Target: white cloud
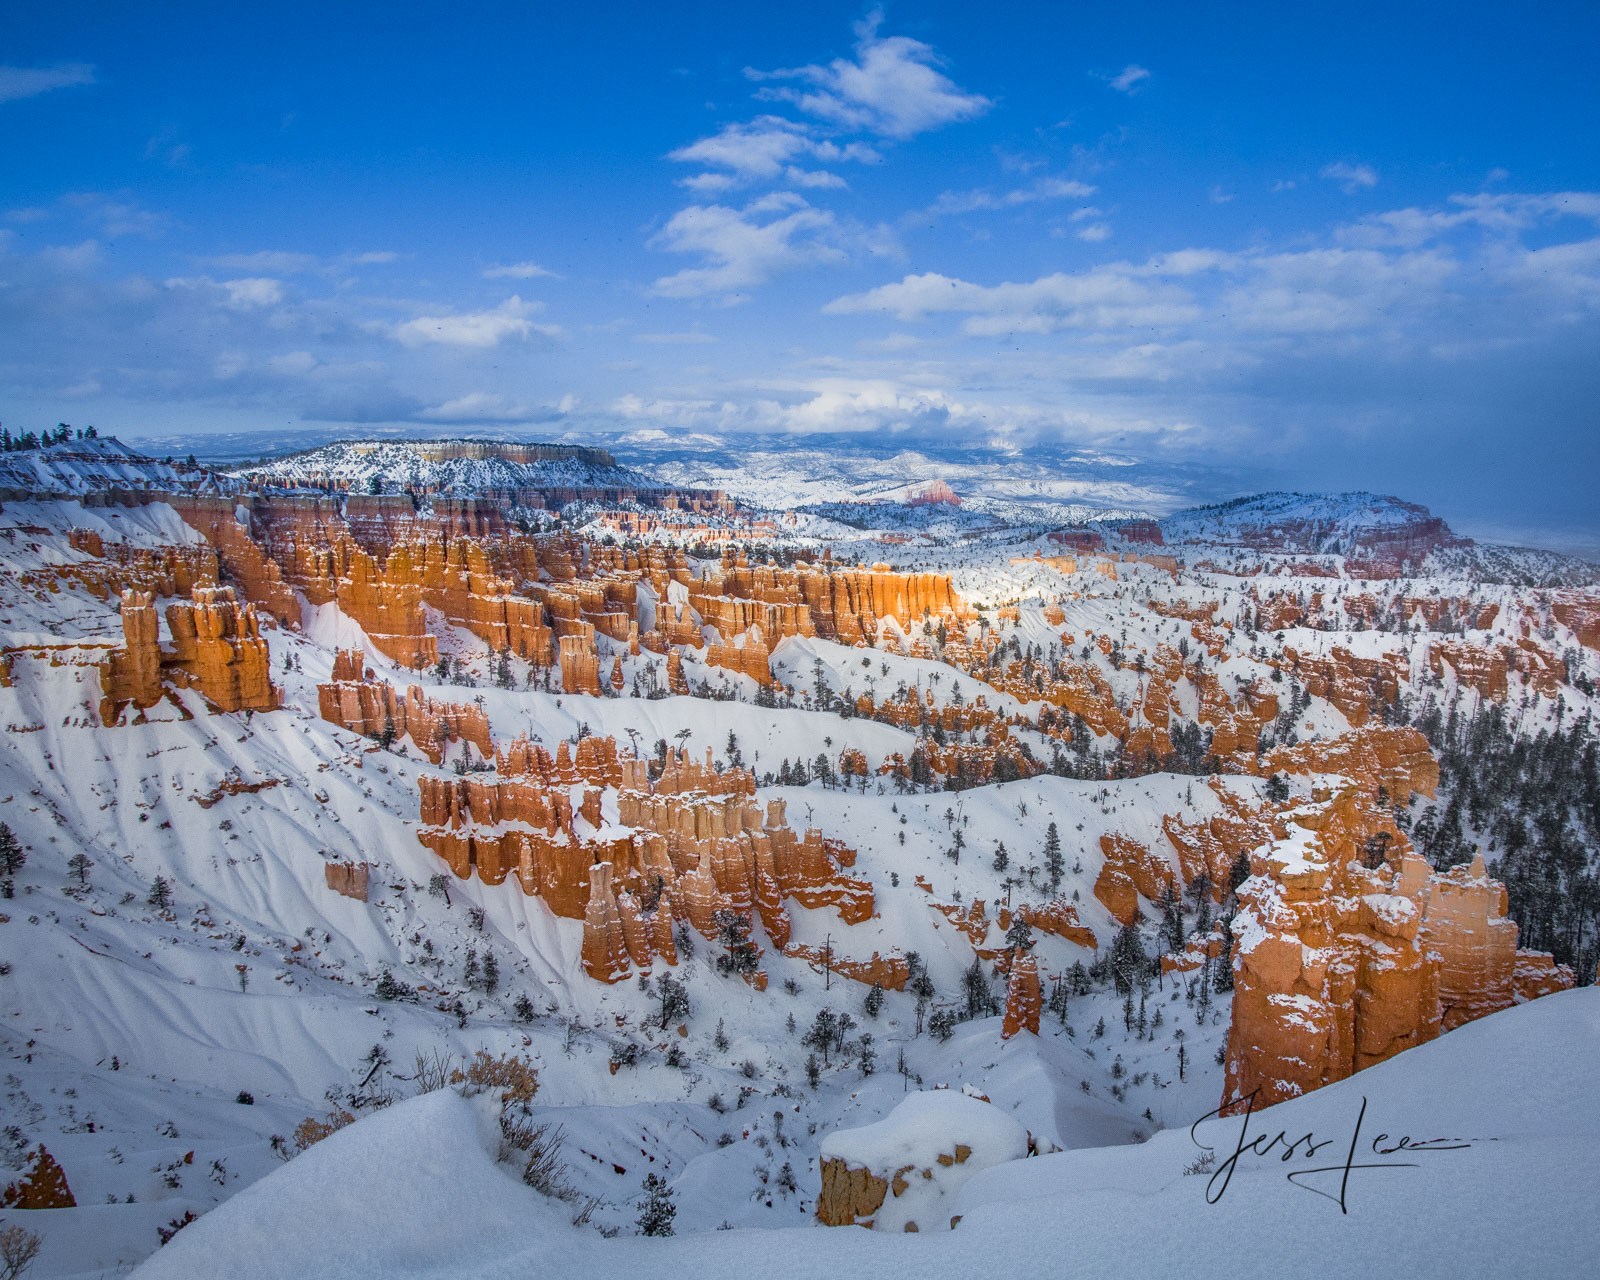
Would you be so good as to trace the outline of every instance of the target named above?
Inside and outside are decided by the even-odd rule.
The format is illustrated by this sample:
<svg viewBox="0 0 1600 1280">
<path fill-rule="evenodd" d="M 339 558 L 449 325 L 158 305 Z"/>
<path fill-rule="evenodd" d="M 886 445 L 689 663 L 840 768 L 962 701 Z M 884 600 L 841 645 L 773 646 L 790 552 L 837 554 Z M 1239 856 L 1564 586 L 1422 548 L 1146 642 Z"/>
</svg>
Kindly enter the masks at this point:
<svg viewBox="0 0 1600 1280">
<path fill-rule="evenodd" d="M 635 341 L 651 345 L 665 346 L 672 345 L 703 345 L 715 343 L 719 340 L 713 335 L 697 330 L 682 332 L 645 333 L 635 335 Z"/>
<path fill-rule="evenodd" d="M 769 86 L 759 96 L 792 103 L 802 111 L 837 127 L 900 140 L 983 114 L 992 104 L 985 96 L 961 90 L 938 68 L 942 61 L 930 46 L 906 37 L 881 38 L 876 34 L 883 15 L 877 10 L 858 26 L 854 60 L 837 58 L 826 66 L 812 65 L 770 72 L 747 70 L 748 77 L 759 81 L 791 80 L 809 83 L 810 89 Z"/>
<path fill-rule="evenodd" d="M 800 186 L 844 186 L 844 180 L 829 171 L 805 169 L 793 163 L 801 158 L 830 163 L 851 160 L 868 164 L 880 159 L 874 147 L 857 141 L 842 146 L 817 134 L 813 126 L 765 114 L 752 121 L 725 125 L 719 132 L 671 152 L 669 159 L 730 172 L 707 172 L 680 180 L 682 185 L 701 192 L 723 190 L 742 183 L 783 181 Z"/>
<path fill-rule="evenodd" d="M 1426 310 L 1437 303 L 1442 285 L 1459 269 L 1455 258 L 1439 252 L 1391 254 L 1368 249 L 1323 248 L 1297 252 L 1264 255 L 1245 260 L 1243 278 L 1219 300 L 1231 323 L 1242 330 L 1300 334 L 1351 331 L 1366 327 L 1382 319 L 1397 320 L 1401 310 Z"/>
<path fill-rule="evenodd" d="M 1092 223 L 1078 230 L 1076 236 L 1085 242 L 1098 243 L 1107 240 L 1111 234 L 1111 227 L 1105 223 Z"/>
<path fill-rule="evenodd" d="M 31 68 L 0 66 L 0 103 L 27 98 L 61 88 L 95 84 L 95 68 L 89 63 L 65 63 L 46 68 Z"/>
<path fill-rule="evenodd" d="M 301 275 L 315 272 L 330 274 L 345 272 L 351 267 L 389 264 L 400 260 L 402 254 L 392 251 L 369 251 L 324 258 L 308 253 L 280 250 L 259 250 L 261 251 L 228 253 L 196 260 L 206 265 L 220 270 L 280 276 Z"/>
<path fill-rule="evenodd" d="M 1376 186 L 1379 180 L 1376 170 L 1366 163 L 1354 164 L 1343 162 L 1335 162 L 1324 166 L 1320 171 L 1321 177 L 1339 182 L 1346 194 L 1355 194 L 1362 190 Z"/>
<path fill-rule="evenodd" d="M 1130 64 L 1115 76 L 1108 78 L 1107 82 L 1111 88 L 1129 95 L 1136 93 L 1142 82 L 1150 78 L 1152 73 L 1147 69 L 1136 64 Z"/>
<path fill-rule="evenodd" d="M 1046 177 L 1038 180 L 1028 186 L 998 193 L 986 188 L 959 192 L 945 191 L 926 212 L 935 215 L 948 215 L 979 211 L 1001 210 L 1047 200 L 1088 198 L 1097 188 L 1077 181 Z"/>
<path fill-rule="evenodd" d="M 102 234 L 113 238 L 130 235 L 135 235 L 153 238 L 163 234 L 169 222 L 165 215 L 143 208 L 133 201 L 122 196 L 113 197 L 97 192 L 74 192 L 63 197 L 61 203 L 66 207 L 78 211 L 85 222 L 96 226 Z"/>
<path fill-rule="evenodd" d="M 938 313 L 964 313 L 963 331 L 979 336 L 1018 332 L 1043 334 L 1065 329 L 1111 329 L 1175 325 L 1196 319 L 1201 313 L 1189 292 L 1153 278 L 1150 270 L 1119 264 L 1076 274 L 1056 273 L 1031 281 L 982 286 L 934 273 L 907 276 L 900 282 L 832 301 L 822 309 L 829 314 L 887 312 L 907 321 Z"/>
<path fill-rule="evenodd" d="M 454 423 L 527 421 L 540 415 L 526 405 L 510 401 L 500 394 L 479 391 L 466 394 L 421 411 L 416 416 L 421 420 Z"/>
<path fill-rule="evenodd" d="M 267 250 L 250 253 L 231 253 L 204 259 L 204 263 L 220 270 L 268 273 L 283 275 L 298 274 L 309 270 L 317 265 L 317 259 L 309 254 Z"/>
<path fill-rule="evenodd" d="M 284 300 L 283 284 L 278 280 L 264 277 L 252 277 L 223 281 L 221 286 L 228 292 L 228 305 L 241 309 L 276 305 Z"/>
<path fill-rule="evenodd" d="M 560 279 L 557 274 L 532 261 L 525 261 L 509 264 L 492 266 L 482 271 L 481 276 L 486 279 L 508 278 L 515 279 L 548 278 Z"/>
<path fill-rule="evenodd" d="M 769 194 L 737 210 L 723 205 L 691 206 L 678 212 L 650 242 L 650 246 L 673 252 L 701 254 L 705 263 L 656 280 L 653 291 L 662 296 L 684 298 L 722 295 L 727 301 L 736 301 L 739 292 L 793 269 L 843 262 L 855 252 L 887 252 L 886 242 L 841 224 L 831 211 L 814 208 L 795 192 Z"/>
<path fill-rule="evenodd" d="M 508 339 L 525 340 L 537 333 L 552 337 L 560 334 L 558 326 L 535 325 L 528 317 L 538 309 L 538 304 L 527 302 L 514 295 L 493 309 L 456 314 L 421 316 L 391 327 L 390 334 L 406 346 L 415 348 L 429 343 L 466 348 L 491 348 Z"/>
</svg>

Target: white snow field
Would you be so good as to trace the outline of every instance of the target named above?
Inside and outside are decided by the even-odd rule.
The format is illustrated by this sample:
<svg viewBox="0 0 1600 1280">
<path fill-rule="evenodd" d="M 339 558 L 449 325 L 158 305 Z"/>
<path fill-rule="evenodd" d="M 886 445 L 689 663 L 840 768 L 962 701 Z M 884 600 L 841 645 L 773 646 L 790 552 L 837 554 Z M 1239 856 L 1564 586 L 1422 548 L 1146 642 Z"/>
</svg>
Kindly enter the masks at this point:
<svg viewBox="0 0 1600 1280">
<path fill-rule="evenodd" d="M 1160 1276 L 1312 1275 L 1323 1277 L 1593 1276 L 1600 1231 L 1592 1196 L 1600 1176 L 1600 1103 L 1591 1081 L 1600 1039 L 1600 993 L 1591 988 L 1565 993 L 1490 1016 L 1333 1086 L 1249 1116 L 1246 1140 L 1259 1140 L 1221 1183 L 1245 1122 L 1234 1118 L 1159 1134 L 1143 1145 L 1078 1150 L 999 1164 L 974 1176 L 952 1202 L 962 1221 L 954 1231 L 893 1238 L 854 1228 L 716 1232 L 606 1240 L 577 1227 L 492 1158 L 492 1121 L 483 1106 L 447 1091 L 430 1094 L 359 1121 L 212 1212 L 134 1273 L 143 1280 L 465 1277 L 584 1276 L 709 1277 L 767 1272 L 799 1280 L 870 1276 L 889 1280 L 1017 1274 Z M 1217 1177 L 1183 1172 L 1201 1153 L 1195 1139 L 1218 1150 Z"/>
</svg>

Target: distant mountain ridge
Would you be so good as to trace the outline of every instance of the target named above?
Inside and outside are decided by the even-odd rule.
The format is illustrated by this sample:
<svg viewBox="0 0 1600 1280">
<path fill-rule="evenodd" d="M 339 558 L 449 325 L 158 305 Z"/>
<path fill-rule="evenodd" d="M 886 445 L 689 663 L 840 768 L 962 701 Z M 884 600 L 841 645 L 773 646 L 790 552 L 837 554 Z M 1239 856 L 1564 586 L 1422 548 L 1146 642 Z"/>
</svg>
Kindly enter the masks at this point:
<svg viewBox="0 0 1600 1280">
<path fill-rule="evenodd" d="M 578 445 L 508 442 L 473 439 L 444 439 L 427 441 L 341 441 L 260 463 L 231 468 L 226 474 L 254 483 L 360 492 L 375 482 L 412 491 L 465 493 L 550 488 L 656 489 L 662 485 L 643 471 L 619 465 L 608 450 Z"/>
<path fill-rule="evenodd" d="M 1471 545 L 1470 540 L 1456 536 L 1442 518 L 1433 516 L 1426 507 L 1391 496 L 1358 491 L 1335 494 L 1276 492 L 1258 494 L 1177 512 L 1159 521 L 1165 541 L 1172 543 L 1202 543 L 1240 546 L 1310 554 L 1343 554 L 1372 553 L 1418 555 L 1446 547 Z"/>
</svg>

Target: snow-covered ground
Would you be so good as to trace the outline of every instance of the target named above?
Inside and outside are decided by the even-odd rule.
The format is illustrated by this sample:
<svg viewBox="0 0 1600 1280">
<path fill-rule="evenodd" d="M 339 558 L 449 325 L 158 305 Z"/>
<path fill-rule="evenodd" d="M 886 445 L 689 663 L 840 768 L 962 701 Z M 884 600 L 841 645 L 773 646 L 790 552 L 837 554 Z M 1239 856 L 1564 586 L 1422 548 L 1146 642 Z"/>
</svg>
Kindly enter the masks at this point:
<svg viewBox="0 0 1600 1280">
<path fill-rule="evenodd" d="M 267 632 L 286 710 L 233 717 L 182 691 L 138 725 L 100 726 L 97 662 L 120 637 L 115 601 L 45 584 L 46 569 L 89 563 L 66 536 L 74 526 L 144 547 L 196 541 L 169 506 L 85 506 L 61 501 L 6 504 L 0 530 L 0 613 L 11 683 L 0 689 L 0 815 L 28 853 L 0 919 L 1 1161 L 40 1141 L 60 1160 L 79 1206 L 26 1216 L 45 1241 L 35 1276 L 119 1275 L 147 1258 L 150 1276 L 614 1274 L 745 1274 L 758 1265 L 792 1274 L 979 1275 L 1007 1266 L 1148 1274 L 1288 1271 L 1313 1257 L 1320 1275 L 1397 1264 L 1421 1275 L 1474 1272 L 1578 1276 L 1596 1241 L 1585 1203 L 1599 1118 L 1584 1080 L 1600 1026 L 1591 989 L 1494 1016 L 1255 1122 L 1346 1144 L 1363 1094 L 1374 1131 L 1472 1137 L 1471 1150 L 1417 1157 L 1420 1168 L 1353 1173 L 1347 1213 L 1285 1180 L 1277 1158 L 1245 1161 L 1219 1204 L 1208 1204 L 1187 1128 L 1219 1102 L 1230 996 L 1165 979 L 1137 998 L 1145 1030 L 1125 1025 L 1123 1000 L 1105 984 L 1044 1016 L 1040 1034 L 1002 1041 L 998 1016 L 961 1021 L 947 1041 L 932 1036 L 909 994 L 889 992 L 875 1018 L 863 1007 L 867 988 L 765 947 L 766 993 L 718 972 L 708 942 L 678 967 L 691 1012 L 662 1029 L 655 989 L 590 982 L 580 968 L 581 927 L 510 885 L 450 880 L 447 897 L 429 888 L 444 865 L 416 840 L 419 775 L 448 773 L 403 741 L 389 752 L 314 715 L 337 647 L 362 646 L 379 675 L 445 700 L 481 699 L 498 743 L 525 732 L 550 746 L 584 731 L 728 756 L 732 744 L 758 774 L 855 747 L 876 765 L 915 744 L 912 733 L 873 721 L 756 703 L 754 682 L 685 660 L 685 672 L 739 698 L 596 698 L 493 687 L 483 642 L 441 625 L 441 651 L 460 656 L 479 687 L 464 689 L 386 664 L 337 606 L 306 607 L 304 628 Z M 1039 902 L 1045 831 L 1056 824 L 1067 869 L 1060 889 L 1105 950 L 1117 926 L 1093 893 L 1108 832 L 1163 849 L 1162 816 L 1210 817 L 1221 803 L 1203 779 L 1155 774 L 1109 783 L 1045 776 L 964 791 L 901 795 L 875 775 L 864 788 L 762 787 L 759 799 L 785 799 L 792 827 L 813 827 L 859 851 L 852 874 L 873 882 L 877 914 L 856 927 L 791 903 L 795 941 L 853 959 L 916 950 L 936 987 L 933 1009 L 957 1005 L 973 948 L 935 904 Z M 1095 636 L 1143 653 L 1187 639 L 1191 627 L 1148 606 L 1216 602 L 1227 690 L 1277 677 L 1276 655 L 1404 651 L 1418 685 L 1430 680 L 1421 638 L 1389 632 L 1286 627 L 1281 638 L 1246 633 L 1257 592 L 1324 592 L 1331 606 L 1360 584 L 1284 574 L 1261 582 L 1119 563 L 1117 579 L 1011 560 L 1051 544 L 1022 539 L 871 547 L 871 559 L 948 573 L 973 604 L 1016 605 L 1018 645 L 1071 648 L 1128 705 L 1148 679 L 1089 646 Z M 829 1136 L 880 1122 L 912 1091 L 941 1085 L 982 1091 L 997 1111 L 1061 1153 L 980 1171 L 959 1191 L 955 1232 L 901 1240 L 811 1226 Z M 538 1195 L 499 1162 L 488 1102 L 443 1091 L 412 1098 L 417 1056 L 479 1051 L 525 1055 L 538 1071 L 537 1118 L 562 1128 L 571 1203 Z M 887 697 L 903 685 L 942 706 L 983 696 L 995 713 L 1035 715 L 1038 709 L 933 659 L 910 657 L 890 629 L 878 650 L 792 637 L 774 650 L 773 670 L 805 700 L 819 663 L 828 688 Z M 854 1050 L 807 1080 L 804 1036 L 822 1010 L 848 1014 L 874 1040 L 870 1075 Z M 374 1089 L 398 1099 L 284 1164 L 272 1141 Z M 1453 562 L 1414 592 L 1472 592 L 1503 607 L 1484 641 L 1520 636 L 1520 588 L 1485 586 L 1471 564 Z M 643 1177 L 666 1177 L 678 1204 L 676 1240 L 633 1237 Z M 1511 677 L 1531 730 L 1592 709 L 1593 698 L 1566 686 L 1561 707 Z M 324 881 L 328 861 L 364 861 L 374 868 L 367 903 L 335 895 Z M 1043 935 L 1035 950 L 1047 975 L 1095 958 L 1089 949 Z M 1600 660 L 1553 623 L 1543 640 L 1592 678 Z M 1345 728 L 1337 710 L 1317 699 L 1293 725 L 1304 734 Z M 468 954 L 499 965 L 497 990 L 467 982 Z M 664 658 L 624 655 L 625 682 L 664 672 Z M 416 1003 L 377 997 L 383 971 L 420 990 Z M 158 1228 L 200 1213 L 158 1252 Z M 1185 676 L 1173 703 L 1192 714 L 1197 694 Z M 172 886 L 169 907 L 149 901 L 157 876 Z M 1253 796 L 1262 782 L 1230 777 L 1223 786 Z M 1045 760 L 1047 740 L 1016 730 Z"/>
<path fill-rule="evenodd" d="M 1588 988 L 1493 1015 L 1342 1082 L 1259 1113 L 1164 1131 L 1141 1145 L 1091 1148 L 1001 1163 L 974 1176 L 954 1198 L 957 1230 L 897 1237 L 859 1230 L 796 1227 L 609 1239 L 569 1224 L 567 1211 L 524 1187 L 494 1156 L 492 1120 L 483 1106 L 444 1090 L 397 1106 L 335 1135 L 192 1226 L 136 1274 L 149 1280 L 200 1280 L 221 1274 L 267 1277 L 510 1277 L 528 1274 L 677 1277 L 732 1276 L 770 1268 L 792 1278 L 976 1276 L 1009 1271 L 1150 1277 L 1314 1274 L 1327 1277 L 1500 1275 L 1591 1277 L 1600 1234 L 1591 1199 L 1600 1171 L 1600 1107 L 1590 1081 L 1600 1038 L 1600 994 Z M 1189 1174 L 1210 1151 L 1212 1169 Z"/>
</svg>

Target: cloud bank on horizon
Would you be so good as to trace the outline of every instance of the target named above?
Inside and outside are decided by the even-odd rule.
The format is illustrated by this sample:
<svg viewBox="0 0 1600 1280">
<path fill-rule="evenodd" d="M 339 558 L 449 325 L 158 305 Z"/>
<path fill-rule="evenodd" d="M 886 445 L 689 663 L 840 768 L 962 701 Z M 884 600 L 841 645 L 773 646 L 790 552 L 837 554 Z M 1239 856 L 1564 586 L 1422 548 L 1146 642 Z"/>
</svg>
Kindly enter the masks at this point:
<svg viewBox="0 0 1600 1280">
<path fill-rule="evenodd" d="M 1443 506 L 1479 503 L 1510 523 L 1591 524 L 1600 334 L 1600 160 L 1587 144 L 1600 110 L 1585 73 L 1600 43 L 1600 18 L 1578 10 L 1530 16 L 1493 54 L 1410 13 L 1317 30 L 1261 14 L 1227 36 L 1182 7 L 1141 6 L 1120 15 L 928 4 L 867 12 L 848 6 L 605 22 L 584 14 L 502 16 L 497 26 L 438 28 L 422 6 L 340 15 L 166 15 L 141 34 L 64 9 L 19 17 L 0 76 L 0 154 L 16 180 L 0 215 L 0 417 L 22 430 L 64 419 L 130 434 L 358 423 L 549 431 L 623 426 L 688 431 L 885 431 L 1014 445 L 1042 439 L 1163 458 L 1251 463 L 1300 485 L 1388 487 Z"/>
</svg>

